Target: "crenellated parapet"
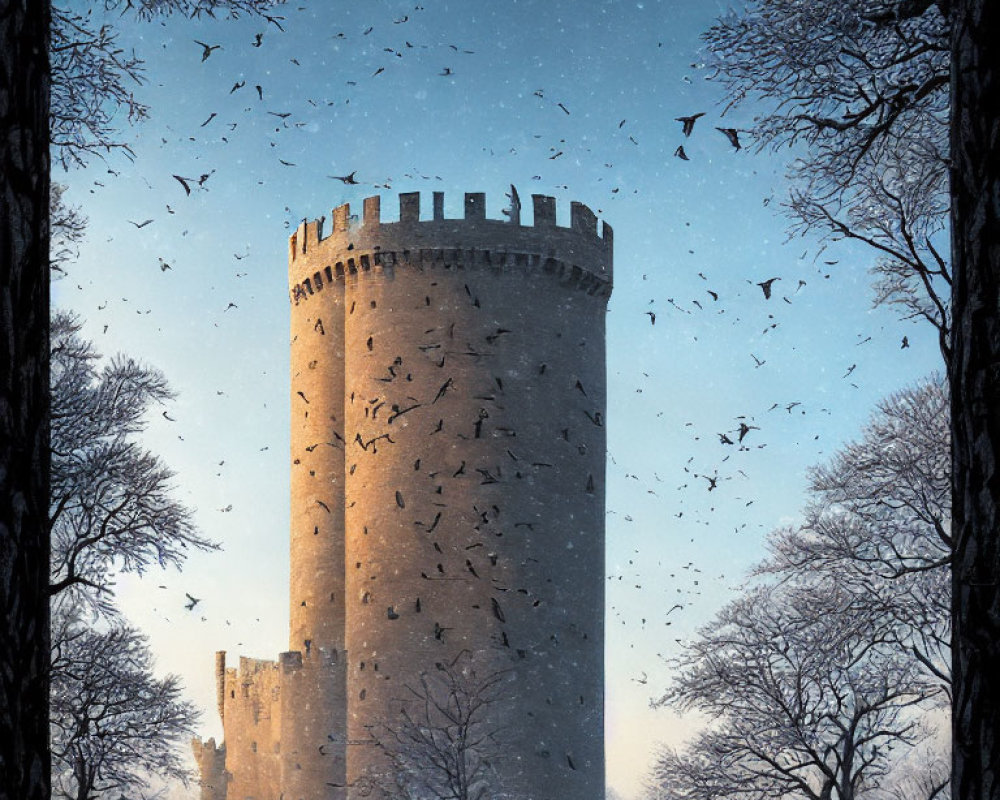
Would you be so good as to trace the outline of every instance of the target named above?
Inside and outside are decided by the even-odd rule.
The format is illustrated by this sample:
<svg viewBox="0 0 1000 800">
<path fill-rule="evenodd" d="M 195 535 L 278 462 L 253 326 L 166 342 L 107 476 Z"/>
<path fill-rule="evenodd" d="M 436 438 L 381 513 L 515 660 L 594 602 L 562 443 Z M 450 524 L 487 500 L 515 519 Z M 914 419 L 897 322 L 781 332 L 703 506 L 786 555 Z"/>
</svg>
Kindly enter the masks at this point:
<svg viewBox="0 0 1000 800">
<path fill-rule="evenodd" d="M 237 668 L 225 667 L 225 653 L 219 653 L 216 660 L 216 670 L 222 672 L 222 695 L 226 769 L 233 776 L 229 782 L 229 797 L 242 798 L 248 796 L 276 797 L 280 791 L 281 767 L 280 759 L 281 745 L 280 719 L 283 692 L 279 664 L 272 660 L 241 657 Z"/>
<path fill-rule="evenodd" d="M 465 193 L 463 219 L 444 218 L 444 192 L 434 192 L 432 219 L 421 220 L 420 192 L 399 194 L 399 221 L 382 222 L 380 196 L 365 198 L 360 221 L 352 217 L 349 203 L 333 209 L 331 231 L 324 233 L 325 218 L 302 223 L 289 240 L 290 294 L 293 305 L 302 302 L 331 283 L 354 280 L 367 274 L 391 276 L 399 268 L 545 272 L 564 286 L 604 297 L 611 295 L 613 267 L 613 228 L 603 221 L 599 233 L 596 216 L 584 203 L 570 202 L 570 227 L 557 226 L 555 198 L 544 195 L 532 195 L 534 218 L 533 225 L 522 225 L 519 202 L 507 206 L 505 220 L 487 218 L 485 193 Z"/>
<path fill-rule="evenodd" d="M 193 738 L 192 745 L 195 761 L 199 771 L 199 779 L 200 787 L 199 800 L 227 800 L 227 784 L 231 777 L 226 768 L 226 750 L 225 745 L 217 746 L 214 737 L 203 742 L 200 738 Z"/>
</svg>

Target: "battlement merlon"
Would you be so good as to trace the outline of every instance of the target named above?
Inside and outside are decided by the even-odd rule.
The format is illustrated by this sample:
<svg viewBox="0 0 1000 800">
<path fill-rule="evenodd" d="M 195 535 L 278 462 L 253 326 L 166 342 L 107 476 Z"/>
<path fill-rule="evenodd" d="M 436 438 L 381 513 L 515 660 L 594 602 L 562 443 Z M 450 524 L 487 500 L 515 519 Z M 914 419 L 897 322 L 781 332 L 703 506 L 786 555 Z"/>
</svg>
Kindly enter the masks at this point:
<svg viewBox="0 0 1000 800">
<path fill-rule="evenodd" d="M 352 220 L 349 203 L 333 208 L 331 231 L 324 236 L 325 217 L 301 224 L 289 239 L 290 282 L 301 280 L 300 271 L 321 268 L 324 262 L 341 260 L 348 255 L 365 251 L 407 251 L 422 248 L 469 249 L 534 253 L 576 265 L 610 284 L 613 270 L 613 228 L 604 221 L 598 234 L 597 216 L 584 203 L 570 202 L 570 227 L 557 226 L 555 197 L 533 194 L 534 225 L 521 225 L 519 203 L 510 202 L 505 210 L 509 219 L 490 219 L 486 217 L 486 199 L 484 193 L 465 193 L 463 219 L 445 219 L 444 214 L 444 192 L 433 192 L 433 219 L 420 220 L 420 192 L 399 194 L 399 219 L 395 222 L 382 222 L 380 196 L 365 197 L 360 221 Z"/>
</svg>

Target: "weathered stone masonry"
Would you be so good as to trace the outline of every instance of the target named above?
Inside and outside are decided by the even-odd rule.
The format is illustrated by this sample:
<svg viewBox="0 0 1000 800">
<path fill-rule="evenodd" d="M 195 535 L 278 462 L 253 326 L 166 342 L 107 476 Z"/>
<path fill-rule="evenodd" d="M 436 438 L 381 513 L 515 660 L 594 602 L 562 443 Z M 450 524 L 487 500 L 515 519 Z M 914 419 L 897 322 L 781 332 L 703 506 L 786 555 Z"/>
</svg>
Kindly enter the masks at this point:
<svg viewBox="0 0 1000 800">
<path fill-rule="evenodd" d="M 377 797 L 388 765 L 377 742 L 422 674 L 466 651 L 481 670 L 507 673 L 503 696 L 488 712 L 503 738 L 502 756 L 491 761 L 498 785 L 512 798 L 596 800 L 604 795 L 603 716 L 605 313 L 612 280 L 612 230 L 582 204 L 572 203 L 570 227 L 556 226 L 554 198 L 534 195 L 534 225 L 522 225 L 516 205 L 507 221 L 486 219 L 484 194 L 465 194 L 465 219 L 443 219 L 443 194 L 434 193 L 432 219 L 420 220 L 420 194 L 401 194 L 399 222 L 381 222 L 379 197 L 366 198 L 361 223 L 352 223 L 348 205 L 333 209 L 332 231 L 324 238 L 322 220 L 302 224 L 290 240 L 292 424 L 290 644 L 276 662 L 241 658 L 239 670 L 226 669 L 224 652 L 216 660 L 225 743 L 196 742 L 204 800 L 306 800 Z"/>
</svg>

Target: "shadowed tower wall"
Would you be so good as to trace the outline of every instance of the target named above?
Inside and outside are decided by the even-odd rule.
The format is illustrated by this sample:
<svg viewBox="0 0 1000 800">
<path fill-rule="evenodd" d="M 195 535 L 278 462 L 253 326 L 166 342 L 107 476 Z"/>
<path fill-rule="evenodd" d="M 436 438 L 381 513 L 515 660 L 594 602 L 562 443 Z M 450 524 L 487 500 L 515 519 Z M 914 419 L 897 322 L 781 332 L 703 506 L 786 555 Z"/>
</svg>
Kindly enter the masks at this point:
<svg viewBox="0 0 1000 800">
<path fill-rule="evenodd" d="M 282 730 L 282 744 L 299 759 L 285 770 L 287 800 L 313 796 L 305 786 L 350 786 L 349 797 L 377 796 L 390 770 L 378 741 L 387 742 L 422 675 L 466 653 L 479 675 L 504 674 L 503 693 L 486 707 L 486 726 L 500 745 L 489 758 L 495 786 L 517 798 L 600 798 L 604 794 L 603 677 L 605 431 L 605 315 L 612 270 L 612 233 L 582 204 L 572 204 L 570 228 L 556 227 L 554 199 L 534 195 L 534 225 L 521 225 L 516 206 L 508 222 L 486 219 L 484 195 L 466 194 L 464 220 L 443 219 L 443 196 L 435 192 L 432 219 L 420 220 L 419 194 L 401 194 L 399 222 L 381 222 L 379 197 L 366 199 L 361 224 L 351 224 L 349 207 L 335 208 L 331 233 L 323 239 L 322 221 L 302 225 L 289 242 L 292 307 L 292 499 L 291 650 L 301 653 L 300 700 L 283 704 L 295 710 L 296 731 Z M 346 741 L 346 756 L 330 758 L 317 748 Z"/>
</svg>

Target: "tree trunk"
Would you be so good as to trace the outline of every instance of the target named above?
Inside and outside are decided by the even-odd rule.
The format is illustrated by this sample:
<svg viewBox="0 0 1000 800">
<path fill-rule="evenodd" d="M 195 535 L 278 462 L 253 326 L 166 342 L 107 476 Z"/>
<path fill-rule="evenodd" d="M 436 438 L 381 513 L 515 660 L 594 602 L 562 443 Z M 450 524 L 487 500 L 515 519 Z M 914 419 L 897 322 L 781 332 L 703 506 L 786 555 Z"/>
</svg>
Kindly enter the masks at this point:
<svg viewBox="0 0 1000 800">
<path fill-rule="evenodd" d="M 49 387 L 49 74 L 48 45 L 51 0 L 0 0 L 0 800 L 48 800 L 50 760 L 48 741 L 49 579 L 49 435 L 48 431 Z"/>
<path fill-rule="evenodd" d="M 951 156 L 953 296 L 952 358 L 949 364 L 952 421 L 954 562 L 953 567 L 953 800 L 1000 800 L 1000 553 L 1000 326 L 1000 115 L 1000 51 L 995 40 L 1000 27 L 1000 4 L 995 0 L 956 0 L 953 8 L 951 92 L 952 99 Z"/>
</svg>

